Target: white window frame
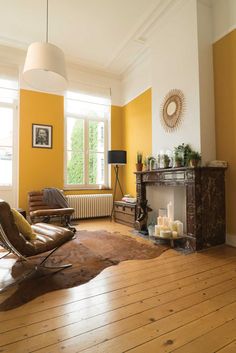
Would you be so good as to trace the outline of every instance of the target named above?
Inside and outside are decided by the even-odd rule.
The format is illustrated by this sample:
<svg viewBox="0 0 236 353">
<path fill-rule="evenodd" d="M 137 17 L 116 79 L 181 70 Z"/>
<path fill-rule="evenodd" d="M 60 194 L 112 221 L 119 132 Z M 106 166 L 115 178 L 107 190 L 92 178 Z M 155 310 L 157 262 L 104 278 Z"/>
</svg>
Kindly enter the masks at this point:
<svg viewBox="0 0 236 353">
<path fill-rule="evenodd" d="M 92 117 L 91 118 L 86 115 L 75 114 L 67 113 L 66 111 L 65 117 L 65 121 L 64 128 L 65 126 L 64 135 L 64 142 L 65 140 L 64 149 L 64 189 L 70 190 L 77 189 L 102 189 L 108 187 L 108 165 L 107 160 L 108 144 L 109 138 L 108 123 L 107 119 L 104 119 Z M 67 184 L 67 152 L 68 151 L 67 144 L 67 118 L 74 118 L 79 119 L 84 121 L 84 184 Z M 89 129 L 89 121 L 95 121 L 104 123 L 104 184 L 100 185 L 101 184 L 89 184 L 89 154 L 89 143 L 88 139 Z"/>
<path fill-rule="evenodd" d="M 1 185 L 0 183 L 0 190 L 9 191 L 13 190 L 18 188 L 18 157 L 17 153 L 18 151 L 18 120 L 17 113 L 18 105 L 16 100 L 12 100 L 14 101 L 12 103 L 2 102 L 0 100 L 0 107 L 7 108 L 9 108 L 13 110 L 13 126 L 12 147 L 12 177 L 11 184 L 7 185 Z"/>
</svg>

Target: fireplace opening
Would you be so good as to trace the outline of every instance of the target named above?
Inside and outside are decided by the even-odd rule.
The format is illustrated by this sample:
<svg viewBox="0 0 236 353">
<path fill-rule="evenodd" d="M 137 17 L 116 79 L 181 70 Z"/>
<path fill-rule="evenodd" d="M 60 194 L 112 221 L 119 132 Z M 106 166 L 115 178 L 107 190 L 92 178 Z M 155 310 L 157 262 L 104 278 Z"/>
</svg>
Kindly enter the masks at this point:
<svg viewBox="0 0 236 353">
<path fill-rule="evenodd" d="M 188 232 L 187 231 L 186 222 L 186 188 L 183 186 L 176 186 L 172 187 L 168 186 L 164 186 L 158 187 L 150 185 L 146 189 L 146 196 L 148 201 L 148 205 L 151 207 L 152 211 L 148 213 L 148 224 L 153 222 L 157 223 L 158 211 L 160 209 L 167 209 L 168 202 L 171 202 L 173 206 L 173 212 L 174 220 L 178 220 L 182 222 L 184 226 L 184 233 Z"/>
</svg>

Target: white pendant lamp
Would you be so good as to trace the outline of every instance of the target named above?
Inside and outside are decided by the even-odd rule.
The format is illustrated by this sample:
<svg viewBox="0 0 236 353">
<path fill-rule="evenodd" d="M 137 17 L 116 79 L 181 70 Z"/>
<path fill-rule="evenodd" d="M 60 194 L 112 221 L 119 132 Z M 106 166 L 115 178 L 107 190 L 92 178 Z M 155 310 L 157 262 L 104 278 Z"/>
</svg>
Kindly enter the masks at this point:
<svg viewBox="0 0 236 353">
<path fill-rule="evenodd" d="M 67 83 L 67 79 L 65 61 L 64 54 L 62 50 L 56 46 L 48 42 L 48 0 L 47 1 L 47 7 L 46 34 L 46 42 L 35 42 L 30 45 L 27 52 L 23 73 L 23 77 L 26 82 L 33 88 L 43 91 L 62 91 L 66 89 Z"/>
</svg>

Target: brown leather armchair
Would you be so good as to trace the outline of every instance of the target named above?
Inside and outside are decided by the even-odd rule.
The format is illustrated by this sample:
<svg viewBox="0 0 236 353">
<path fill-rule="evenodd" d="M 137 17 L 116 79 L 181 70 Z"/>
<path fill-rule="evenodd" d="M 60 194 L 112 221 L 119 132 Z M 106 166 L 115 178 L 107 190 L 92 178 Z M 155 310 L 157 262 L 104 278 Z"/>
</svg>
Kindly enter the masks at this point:
<svg viewBox="0 0 236 353">
<path fill-rule="evenodd" d="M 50 224 L 40 223 L 30 226 L 36 235 L 35 239 L 30 240 L 26 240 L 24 236 L 19 231 L 15 223 L 11 209 L 8 203 L 0 199 L 0 245 L 8 251 L 0 259 L 11 253 L 15 255 L 20 259 L 24 261 L 29 261 L 27 258 L 46 252 L 50 252 L 41 262 L 41 263 L 34 267 L 33 272 L 42 267 L 52 269 L 63 269 L 71 266 L 70 264 L 52 267 L 53 266 L 46 266 L 45 262 L 54 251 L 55 251 L 66 242 L 72 239 L 74 235 L 73 232 L 66 228 L 55 226 Z M 14 282 L 14 283 L 22 281 L 26 276 L 24 275 L 23 277 Z"/>
<path fill-rule="evenodd" d="M 36 220 L 41 220 L 46 223 L 50 222 L 51 218 L 55 217 L 59 217 L 61 221 L 61 224 L 67 227 L 75 233 L 76 229 L 70 225 L 70 220 L 72 213 L 73 215 L 74 209 L 69 207 L 63 208 L 57 205 L 58 204 L 53 205 L 49 205 L 44 202 L 44 198 L 43 197 L 44 195 L 42 190 L 40 191 L 32 191 L 28 193 L 29 212 L 30 218 L 33 224 Z"/>
</svg>

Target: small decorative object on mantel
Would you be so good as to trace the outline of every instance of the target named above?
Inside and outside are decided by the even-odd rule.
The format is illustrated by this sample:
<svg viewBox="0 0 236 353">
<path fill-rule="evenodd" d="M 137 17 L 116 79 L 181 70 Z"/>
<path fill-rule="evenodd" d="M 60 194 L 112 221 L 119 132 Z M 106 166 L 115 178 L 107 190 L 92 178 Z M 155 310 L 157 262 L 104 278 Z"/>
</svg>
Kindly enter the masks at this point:
<svg viewBox="0 0 236 353">
<path fill-rule="evenodd" d="M 136 168 L 137 171 L 142 171 L 143 167 L 143 163 L 142 162 L 143 156 L 142 152 L 137 152 Z"/>
<path fill-rule="evenodd" d="M 200 163 L 201 159 L 201 157 L 200 153 L 196 151 L 191 151 L 193 152 L 190 152 L 188 157 L 189 159 L 190 168 L 191 167 L 198 167 Z"/>
<path fill-rule="evenodd" d="M 207 165 L 208 167 L 212 167 L 227 168 L 228 166 L 228 162 L 226 161 L 216 160 L 211 161 L 207 162 L 206 166 Z"/>
<path fill-rule="evenodd" d="M 169 168 L 170 162 L 170 157 L 166 154 L 164 154 L 163 157 L 164 168 Z"/>
<path fill-rule="evenodd" d="M 179 167 L 183 166 L 187 167 L 189 163 L 189 155 L 192 151 L 192 149 L 189 144 L 185 144 L 183 143 L 174 148 L 175 162 L 175 167 Z M 180 163 L 181 163 L 181 165 L 177 165 Z"/>
<path fill-rule="evenodd" d="M 183 113 L 185 108 L 185 104 L 184 95 L 182 91 L 178 89 L 172 89 L 164 98 L 163 102 L 161 106 L 161 121 L 164 128 L 167 132 L 173 132 L 179 127 Z"/>
</svg>

